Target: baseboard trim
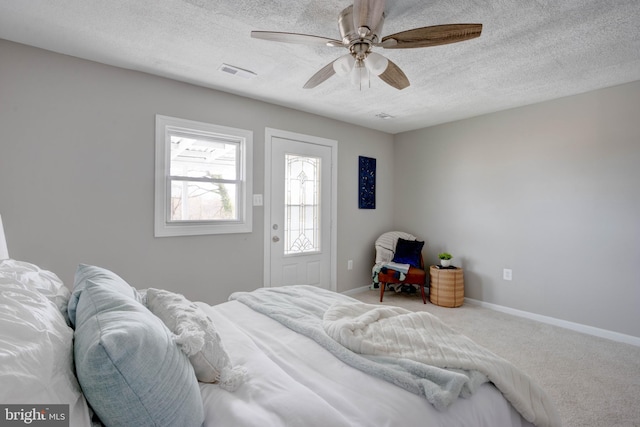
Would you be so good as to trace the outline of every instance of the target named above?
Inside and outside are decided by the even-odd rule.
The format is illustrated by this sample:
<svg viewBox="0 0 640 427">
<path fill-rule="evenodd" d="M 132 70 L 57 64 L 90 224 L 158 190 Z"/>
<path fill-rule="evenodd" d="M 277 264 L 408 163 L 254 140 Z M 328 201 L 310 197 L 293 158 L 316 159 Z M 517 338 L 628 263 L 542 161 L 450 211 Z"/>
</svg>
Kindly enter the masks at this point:
<svg viewBox="0 0 640 427">
<path fill-rule="evenodd" d="M 348 296 L 364 292 L 370 290 L 370 285 L 365 285 L 367 286 L 364 286 L 352 289 L 342 292 L 341 293 Z"/>
<path fill-rule="evenodd" d="M 509 314 L 516 316 L 525 318 L 575 331 L 640 347 L 640 337 L 637 337 L 603 329 L 555 318 L 524 311 L 465 297 L 465 302 L 474 305 Z"/>
</svg>

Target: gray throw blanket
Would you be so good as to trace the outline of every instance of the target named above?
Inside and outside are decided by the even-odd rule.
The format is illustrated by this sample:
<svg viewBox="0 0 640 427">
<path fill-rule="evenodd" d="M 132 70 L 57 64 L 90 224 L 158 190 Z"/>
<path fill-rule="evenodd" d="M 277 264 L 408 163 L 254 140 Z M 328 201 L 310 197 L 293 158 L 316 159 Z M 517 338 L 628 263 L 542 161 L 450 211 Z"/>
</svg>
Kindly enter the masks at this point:
<svg viewBox="0 0 640 427">
<path fill-rule="evenodd" d="M 541 427 L 559 427 L 561 422 L 556 410 L 546 394 L 528 377 L 508 362 L 446 326 L 437 318 L 426 312 L 410 312 L 400 308 L 364 304 L 352 298 L 312 286 L 292 286 L 275 288 L 262 288 L 249 293 L 237 292 L 230 297 L 300 333 L 314 340 L 343 362 L 368 374 L 385 380 L 418 395 L 422 395 L 438 410 L 444 410 L 459 397 L 469 397 L 481 384 L 490 380 L 527 420 Z"/>
<path fill-rule="evenodd" d="M 324 313 L 323 326 L 328 335 L 347 348 L 361 355 L 375 355 L 409 360 L 431 366 L 443 368 L 454 368 L 482 372 L 501 391 L 503 395 L 525 419 L 539 426 L 560 426 L 560 420 L 554 406 L 544 391 L 525 374 L 507 361 L 474 342 L 467 337 L 451 329 L 436 317 L 426 312 L 412 312 L 399 307 L 357 303 L 335 303 Z"/>
<path fill-rule="evenodd" d="M 487 381 L 487 377 L 479 372 L 454 369 L 444 369 L 405 359 L 381 356 L 367 356 L 357 354 L 338 343 L 325 332 L 322 322 L 325 313 L 334 303 L 359 303 L 350 297 L 311 286 L 290 286 L 274 288 L 261 288 L 251 292 L 237 292 L 231 295 L 229 299 L 239 301 L 256 311 L 274 319 L 291 329 L 312 339 L 345 363 L 368 374 L 385 380 L 415 394 L 424 396 L 438 410 L 444 410 L 459 397 L 469 397 L 483 383 Z"/>
</svg>

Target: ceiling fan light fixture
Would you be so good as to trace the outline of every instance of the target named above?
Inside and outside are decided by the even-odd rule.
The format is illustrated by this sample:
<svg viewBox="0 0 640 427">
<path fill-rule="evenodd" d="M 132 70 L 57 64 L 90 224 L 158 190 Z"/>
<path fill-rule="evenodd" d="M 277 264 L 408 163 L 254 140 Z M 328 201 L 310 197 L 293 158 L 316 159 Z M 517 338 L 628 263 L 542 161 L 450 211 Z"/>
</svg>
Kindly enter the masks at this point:
<svg viewBox="0 0 640 427">
<path fill-rule="evenodd" d="M 355 60 L 351 54 L 345 54 L 334 61 L 333 66 L 335 73 L 340 76 L 347 76 L 353 69 L 355 64 Z"/>
<path fill-rule="evenodd" d="M 383 56 L 372 52 L 372 48 L 397 49 L 410 49 L 444 45 L 468 40 L 481 36 L 482 24 L 471 23 L 435 25 L 410 29 L 382 37 L 382 29 L 386 17 L 385 10 L 386 0 L 350 0 L 354 3 L 346 7 L 338 16 L 338 27 L 340 34 L 340 40 L 306 34 L 271 31 L 251 31 L 251 37 L 265 40 L 290 43 L 320 45 L 345 48 L 349 50 L 349 54 L 340 57 L 322 67 L 302 87 L 308 89 L 314 88 L 336 74 L 347 77 L 361 89 L 370 87 L 370 75 L 375 75 L 386 84 L 398 90 L 402 90 L 410 86 L 410 81 L 400 67 Z"/>
<path fill-rule="evenodd" d="M 374 75 L 378 76 L 384 72 L 387 68 L 389 62 L 387 58 L 380 54 L 372 52 L 364 59 L 364 63 L 367 69 Z"/>
<path fill-rule="evenodd" d="M 366 89 L 370 87 L 369 71 L 366 67 L 362 61 L 357 61 L 354 66 L 350 76 L 351 83 L 359 88 L 359 90 Z"/>
</svg>

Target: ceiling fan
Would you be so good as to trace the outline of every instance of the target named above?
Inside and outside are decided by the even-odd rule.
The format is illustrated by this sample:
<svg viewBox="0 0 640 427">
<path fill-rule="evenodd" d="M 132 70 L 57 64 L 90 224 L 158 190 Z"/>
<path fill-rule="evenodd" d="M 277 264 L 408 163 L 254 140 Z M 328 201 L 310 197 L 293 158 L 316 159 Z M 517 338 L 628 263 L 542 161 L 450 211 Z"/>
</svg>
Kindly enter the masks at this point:
<svg viewBox="0 0 640 427">
<path fill-rule="evenodd" d="M 368 81 L 369 72 L 400 91 L 410 85 L 408 78 L 397 65 L 382 55 L 372 51 L 375 46 L 387 49 L 403 49 L 436 46 L 469 40 L 480 36 L 483 24 L 453 24 L 422 27 L 400 32 L 380 38 L 385 17 L 384 9 L 386 0 L 354 0 L 353 4 L 344 9 L 339 15 L 338 22 L 341 40 L 332 39 L 313 35 L 283 32 L 263 31 L 251 31 L 251 37 L 265 40 L 301 44 L 322 45 L 347 48 L 349 52 L 326 65 L 310 78 L 303 87 L 307 89 L 314 88 L 335 74 L 346 76 L 350 75 L 354 83 L 362 85 L 362 81 Z"/>
</svg>

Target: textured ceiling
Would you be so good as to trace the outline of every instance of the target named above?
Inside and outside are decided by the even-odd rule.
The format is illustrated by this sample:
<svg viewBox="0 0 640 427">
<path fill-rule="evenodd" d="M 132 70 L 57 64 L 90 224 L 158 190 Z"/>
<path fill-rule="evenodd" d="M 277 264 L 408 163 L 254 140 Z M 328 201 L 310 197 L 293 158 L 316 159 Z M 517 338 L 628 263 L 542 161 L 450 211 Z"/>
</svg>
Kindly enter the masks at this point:
<svg viewBox="0 0 640 427">
<path fill-rule="evenodd" d="M 107 0 L 0 0 L 0 38 L 124 68 L 142 71 L 281 105 L 392 133 L 396 133 L 624 83 L 640 79 L 640 0 L 431 0 L 387 0 L 384 35 L 417 27 L 455 23 L 483 23 L 482 37 L 460 43 L 428 48 L 401 50 L 376 49 L 402 68 L 412 85 L 399 92 L 374 77 L 369 89 L 361 91 L 341 77 L 334 76 L 315 89 L 302 89 L 305 82 L 319 69 L 347 51 L 343 48 L 286 44 L 249 38 L 251 29 L 303 33 L 339 39 L 337 20 L 339 12 L 350 4 L 349 0 Z M 224 62 L 259 74 L 256 78 L 247 80 L 217 71 Z M 383 120 L 376 117 L 380 112 L 392 115 L 393 119 Z"/>
</svg>

